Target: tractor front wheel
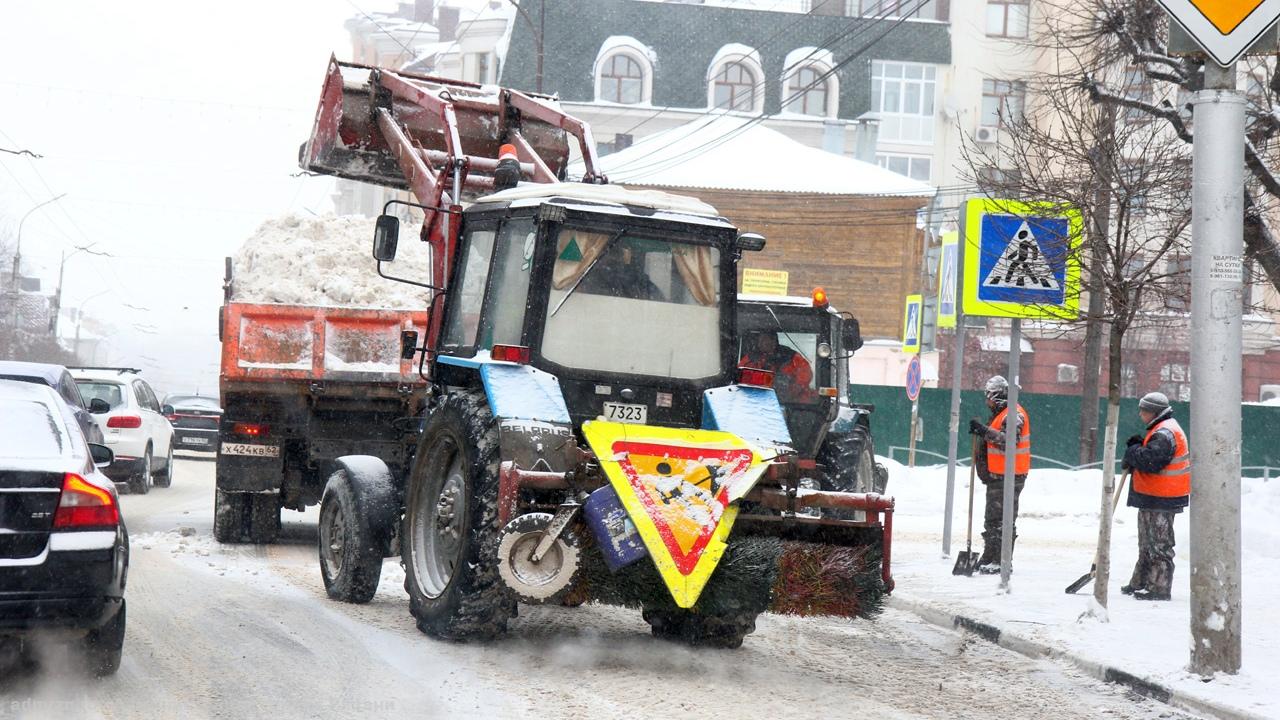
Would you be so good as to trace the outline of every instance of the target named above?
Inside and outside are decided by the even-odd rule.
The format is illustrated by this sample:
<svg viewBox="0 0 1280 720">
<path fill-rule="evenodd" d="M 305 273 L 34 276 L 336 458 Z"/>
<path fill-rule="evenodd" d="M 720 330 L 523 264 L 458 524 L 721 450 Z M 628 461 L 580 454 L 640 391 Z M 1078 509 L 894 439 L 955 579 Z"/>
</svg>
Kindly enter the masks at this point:
<svg viewBox="0 0 1280 720">
<path fill-rule="evenodd" d="M 402 558 L 406 572 L 405 586 L 418 627 L 429 635 L 450 640 L 490 639 L 504 633 L 508 619 L 515 615 L 515 604 L 503 590 L 498 571 L 498 529 L 496 525 L 499 455 L 496 423 L 481 393 L 459 392 L 450 395 L 429 415 L 411 472 L 402 531 Z"/>
</svg>

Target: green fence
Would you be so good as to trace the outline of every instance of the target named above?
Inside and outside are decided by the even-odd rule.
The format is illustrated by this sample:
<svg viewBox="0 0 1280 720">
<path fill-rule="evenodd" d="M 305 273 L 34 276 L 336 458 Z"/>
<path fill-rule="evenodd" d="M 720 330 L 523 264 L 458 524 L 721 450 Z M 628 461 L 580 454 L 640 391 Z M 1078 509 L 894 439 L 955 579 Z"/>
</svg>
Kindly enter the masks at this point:
<svg viewBox="0 0 1280 720">
<path fill-rule="evenodd" d="M 1022 393 L 1019 401 L 1031 418 L 1033 454 L 1071 466 L 1079 463 L 1079 427 L 1080 397 L 1065 395 Z M 911 406 L 903 387 L 853 384 L 850 389 L 854 402 L 875 404 L 872 426 L 878 454 L 887 454 L 890 446 L 906 447 L 909 443 Z M 1280 468 L 1280 407 L 1242 405 L 1243 449 L 1242 466 Z M 949 389 L 923 388 L 918 401 L 923 437 L 917 444 L 918 449 L 946 456 L 951 393 Z M 967 430 L 969 418 L 978 418 L 985 423 L 990 417 L 981 391 L 962 391 L 960 417 L 962 458 L 967 454 L 970 442 Z M 1138 416 L 1136 398 L 1121 401 L 1118 442 L 1122 445 L 1127 437 L 1142 431 L 1142 424 Z M 1184 428 L 1190 431 L 1190 408 L 1188 403 L 1176 402 L 1173 412 Z M 1101 429 L 1105 427 L 1105 403 L 1101 403 L 1099 414 L 1099 445 L 1097 460 L 1101 460 Z M 927 456 L 916 461 L 926 464 L 934 464 Z M 905 455 L 898 454 L 895 459 L 905 462 Z"/>
</svg>

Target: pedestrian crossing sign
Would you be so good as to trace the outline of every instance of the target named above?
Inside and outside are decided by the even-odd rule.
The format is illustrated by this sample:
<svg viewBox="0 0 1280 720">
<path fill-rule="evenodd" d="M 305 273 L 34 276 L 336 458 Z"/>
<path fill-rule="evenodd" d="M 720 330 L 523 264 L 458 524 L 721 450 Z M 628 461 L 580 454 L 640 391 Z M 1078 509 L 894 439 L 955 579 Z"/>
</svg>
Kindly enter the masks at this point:
<svg viewBox="0 0 1280 720">
<path fill-rule="evenodd" d="M 964 212 L 964 268 L 962 306 L 963 314 L 976 316 L 1066 320 L 1074 319 L 1078 316 L 1080 286 L 1079 253 L 1083 221 L 1078 210 L 1053 203 L 1031 203 L 1003 200 L 977 199 L 966 202 Z"/>
<path fill-rule="evenodd" d="M 904 325 L 902 347 L 902 351 L 907 354 L 916 354 L 920 352 L 921 344 L 921 338 L 923 299 L 922 295 L 917 294 L 907 296 L 904 314 Z"/>
<path fill-rule="evenodd" d="M 937 325 L 941 328 L 955 328 L 957 319 L 958 299 L 958 231 L 942 233 L 939 268 L 938 311 Z"/>
</svg>

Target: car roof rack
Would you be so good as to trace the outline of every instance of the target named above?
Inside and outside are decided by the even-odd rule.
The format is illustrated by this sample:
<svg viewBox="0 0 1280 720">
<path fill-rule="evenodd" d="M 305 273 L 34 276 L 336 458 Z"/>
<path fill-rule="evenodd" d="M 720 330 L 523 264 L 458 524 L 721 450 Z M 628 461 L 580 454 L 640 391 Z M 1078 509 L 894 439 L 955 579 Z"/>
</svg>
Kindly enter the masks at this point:
<svg viewBox="0 0 1280 720">
<path fill-rule="evenodd" d="M 68 370 L 90 370 L 115 371 L 119 374 L 124 374 L 128 373 L 141 375 L 141 369 L 126 367 L 83 366 L 76 366 L 74 367 L 69 367 Z"/>
</svg>

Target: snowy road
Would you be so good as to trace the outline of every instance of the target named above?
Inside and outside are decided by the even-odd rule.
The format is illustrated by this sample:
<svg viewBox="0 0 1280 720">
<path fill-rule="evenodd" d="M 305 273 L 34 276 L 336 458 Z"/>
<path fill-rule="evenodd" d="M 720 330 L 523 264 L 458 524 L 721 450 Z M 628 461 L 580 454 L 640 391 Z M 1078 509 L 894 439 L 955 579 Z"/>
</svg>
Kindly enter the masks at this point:
<svg viewBox="0 0 1280 720">
<path fill-rule="evenodd" d="M 65 652 L 52 643 L 38 646 L 39 666 L 0 669 L 0 718 L 130 718 L 521 717 L 699 717 L 728 712 L 741 719 L 802 717 L 1009 718 L 1183 718 L 1183 714 L 1088 679 L 1054 662 L 1029 660 L 990 645 L 927 625 L 906 613 L 890 610 L 875 622 L 765 617 L 740 651 L 697 650 L 652 639 L 638 612 L 606 607 L 523 609 L 508 639 L 491 645 L 457 645 L 434 641 L 419 633 L 410 619 L 398 564 L 388 561 L 377 597 L 367 606 L 338 605 L 325 599 L 315 560 L 315 515 L 287 513 L 282 543 L 271 547 L 219 546 L 210 539 L 213 463 L 183 458 L 178 464 L 173 488 L 122 499 L 134 549 L 128 590 L 129 620 L 124 663 L 117 677 L 91 682 L 65 670 Z"/>
</svg>

